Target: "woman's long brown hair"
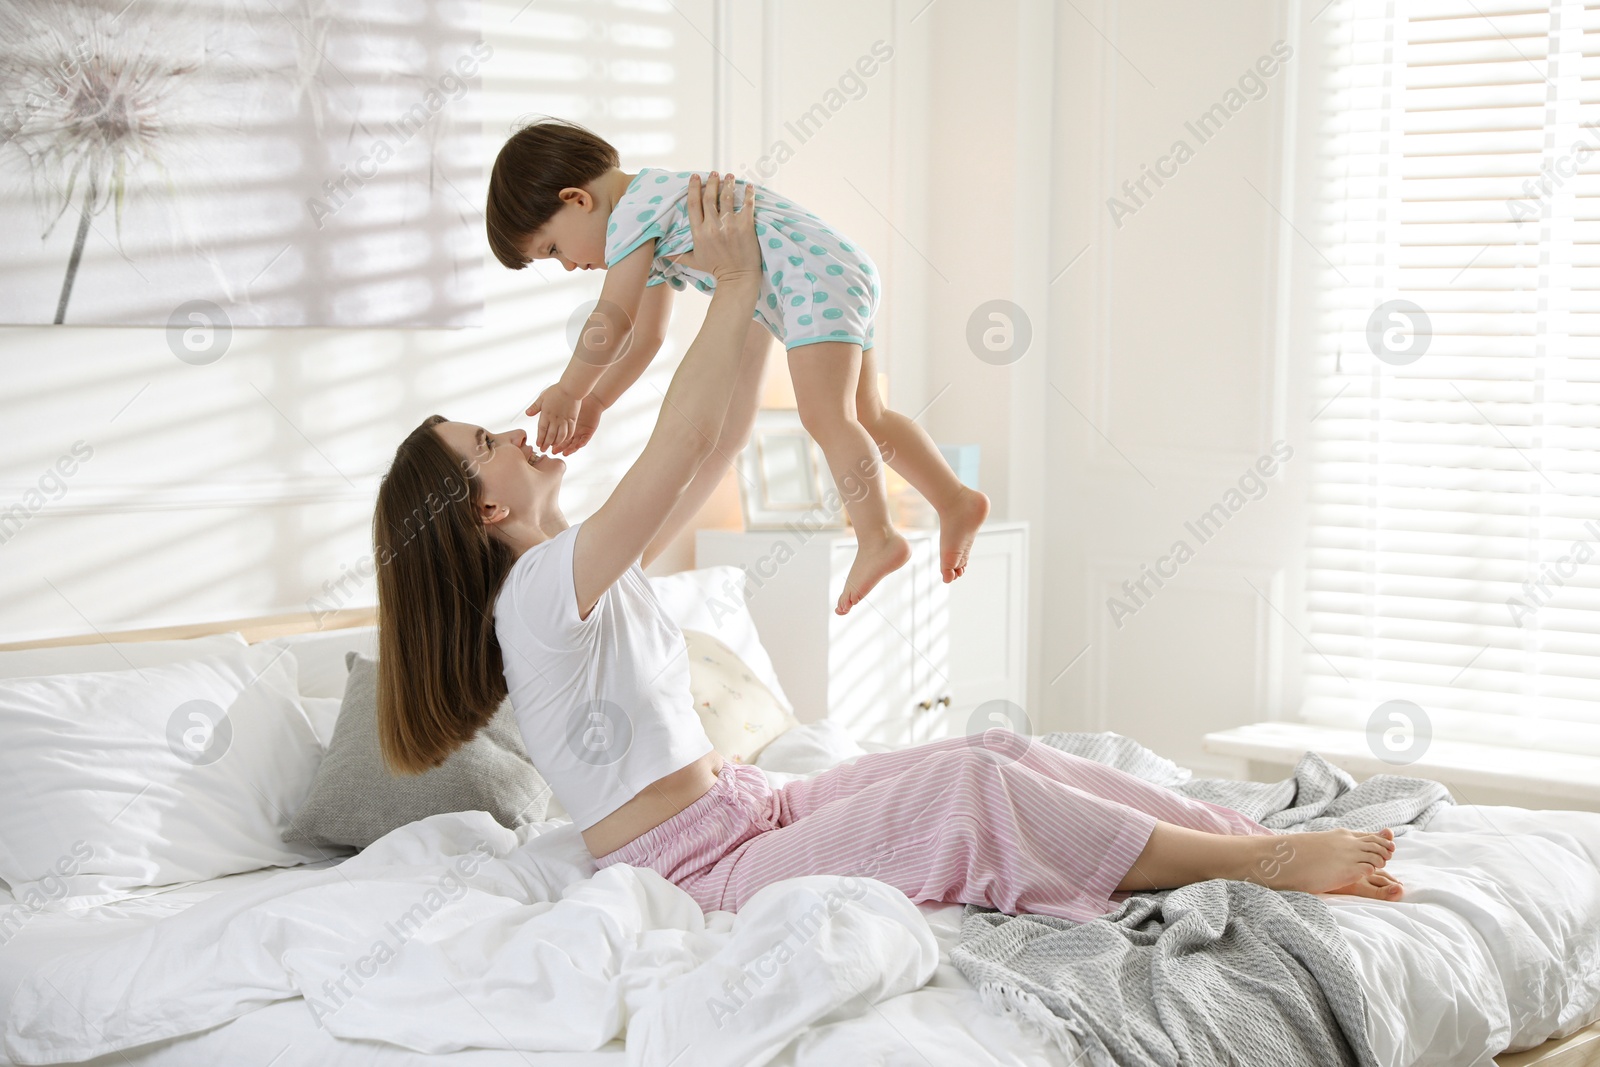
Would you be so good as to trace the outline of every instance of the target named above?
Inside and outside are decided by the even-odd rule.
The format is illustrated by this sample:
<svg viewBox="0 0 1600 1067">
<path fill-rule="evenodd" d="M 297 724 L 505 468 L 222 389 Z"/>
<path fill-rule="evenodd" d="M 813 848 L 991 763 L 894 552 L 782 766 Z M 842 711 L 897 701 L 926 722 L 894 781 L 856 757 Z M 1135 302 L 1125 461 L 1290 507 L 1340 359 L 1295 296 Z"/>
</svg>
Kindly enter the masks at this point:
<svg viewBox="0 0 1600 1067">
<path fill-rule="evenodd" d="M 438 766 L 488 722 L 508 693 L 493 621 L 494 600 L 516 557 L 477 517 L 482 488 L 471 463 L 457 458 L 433 428 L 446 419 L 435 414 L 424 421 L 398 447 L 392 465 L 379 485 L 373 524 L 378 601 L 377 719 L 381 753 L 387 766 L 397 774 L 418 774 Z"/>
</svg>

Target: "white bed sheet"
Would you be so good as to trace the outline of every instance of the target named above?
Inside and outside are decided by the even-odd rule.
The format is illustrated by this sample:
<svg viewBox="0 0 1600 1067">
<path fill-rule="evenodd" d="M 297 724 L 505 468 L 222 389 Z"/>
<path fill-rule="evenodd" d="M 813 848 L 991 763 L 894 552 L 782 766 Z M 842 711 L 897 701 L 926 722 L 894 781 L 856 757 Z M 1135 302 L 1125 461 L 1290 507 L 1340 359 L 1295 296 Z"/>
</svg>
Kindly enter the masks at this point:
<svg viewBox="0 0 1600 1067">
<path fill-rule="evenodd" d="M 1391 869 L 1407 883 L 1407 900 L 1397 905 L 1326 896 L 1353 951 L 1368 999 L 1369 1035 L 1383 1067 L 1423 1067 L 1489 1064 L 1502 1049 L 1530 1047 L 1600 1019 L 1600 814 L 1460 805 L 1441 814 L 1427 828 L 1403 836 Z M 1063 1065 L 1074 1061 L 1012 1018 L 992 1014 L 947 957 L 958 935 L 961 905 L 918 905 L 940 947 L 940 963 L 927 985 L 876 1004 L 853 1018 L 814 1027 L 791 1042 L 772 1062 L 780 1067 L 833 1067 L 841 1063 L 928 1065 Z M 627 1055 L 617 1039 L 593 1053 L 474 1050 L 428 1057 L 387 1044 L 334 1038 L 320 1027 L 302 999 L 289 999 L 256 1010 L 207 1032 L 155 1043 L 86 1062 L 144 1067 L 255 1063 L 277 1067 L 445 1063 L 475 1067 L 623 1064 Z M 58 954 L 143 927 L 233 886 L 248 885 L 286 873 L 267 868 L 73 914 L 37 914 L 0 949 L 0 1018 L 4 1018 L 19 982 L 38 964 Z M 798 773 L 768 772 L 780 784 Z"/>
</svg>

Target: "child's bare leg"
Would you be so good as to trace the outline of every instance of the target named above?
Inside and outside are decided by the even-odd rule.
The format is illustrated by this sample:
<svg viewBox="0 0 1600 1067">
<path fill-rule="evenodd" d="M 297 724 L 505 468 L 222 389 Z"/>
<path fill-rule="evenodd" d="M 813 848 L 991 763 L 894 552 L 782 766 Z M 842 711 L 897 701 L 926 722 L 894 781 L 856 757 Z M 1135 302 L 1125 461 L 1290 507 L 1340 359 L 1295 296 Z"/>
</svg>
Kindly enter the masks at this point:
<svg viewBox="0 0 1600 1067">
<path fill-rule="evenodd" d="M 973 539 L 990 511 L 988 496 L 961 483 L 927 433 L 915 421 L 885 406 L 877 388 L 877 346 L 863 351 L 855 404 L 860 422 L 877 442 L 885 461 L 933 506 L 940 517 L 942 578 L 947 583 L 964 573 Z"/>
<path fill-rule="evenodd" d="M 1124 891 L 1172 888 L 1214 878 L 1246 879 L 1271 888 L 1349 894 L 1394 901 L 1402 895 L 1402 883 L 1381 869 L 1394 851 L 1393 832 L 1387 828 L 1375 834 L 1341 830 L 1266 836 L 1213 834 L 1158 821 L 1145 847 L 1117 888 Z"/>
<path fill-rule="evenodd" d="M 773 335 L 759 323 L 752 320 L 747 331 L 737 380 L 713 452 L 704 460 L 691 481 L 670 511 L 659 532 L 641 556 L 641 566 L 647 567 L 689 523 L 723 480 L 727 472 L 749 440 L 760 399 L 768 348 Z"/>
<path fill-rule="evenodd" d="M 878 581 L 908 561 L 912 550 L 906 539 L 894 530 L 890 519 L 881 455 L 871 435 L 857 418 L 855 396 L 862 355 L 858 345 L 845 342 L 820 342 L 788 350 L 788 361 L 802 424 L 819 445 L 843 499 L 858 541 L 857 553 L 835 608 L 837 614 L 846 614 Z"/>
</svg>

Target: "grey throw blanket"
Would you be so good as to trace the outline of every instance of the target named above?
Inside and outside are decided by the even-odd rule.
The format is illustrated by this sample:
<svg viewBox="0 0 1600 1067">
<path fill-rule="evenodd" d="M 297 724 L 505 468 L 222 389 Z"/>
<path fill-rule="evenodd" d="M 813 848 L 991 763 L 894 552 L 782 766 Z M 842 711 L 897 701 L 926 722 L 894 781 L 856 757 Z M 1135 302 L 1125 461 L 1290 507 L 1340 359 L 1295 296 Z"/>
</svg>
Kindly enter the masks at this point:
<svg viewBox="0 0 1600 1067">
<path fill-rule="evenodd" d="M 1387 826 L 1399 837 L 1414 826 L 1424 825 L 1442 808 L 1454 802 L 1445 786 L 1433 780 L 1377 773 L 1358 785 L 1351 775 L 1310 751 L 1303 754 L 1289 778 L 1273 784 L 1223 779 L 1191 779 L 1192 772 L 1159 755 L 1130 738 L 1109 731 L 1104 733 L 1056 732 L 1039 736 L 1036 741 L 1116 768 L 1180 794 L 1232 808 L 1273 830 L 1303 832 L 1340 828 L 1371 832 Z"/>
<path fill-rule="evenodd" d="M 1172 890 L 1130 894 L 1118 910 L 1088 923 L 967 907 L 952 962 L 977 988 L 990 1009 L 1013 1014 L 1069 1051 L 1079 1047 L 1094 1067 L 1267 1064 L 1278 1067 L 1377 1066 L 1365 1029 L 1365 1004 L 1351 953 L 1324 902 L 1313 894 L 1268 889 L 1253 883 L 1216 879 Z M 1310 751 L 1303 755 L 1290 779 L 1271 784 L 1189 778 L 1189 772 L 1121 735 L 1056 732 L 1036 740 L 1128 771 L 1186 796 L 1224 804 L 1278 831 L 1394 828 L 1397 836 L 1454 801 L 1441 784 L 1422 779 L 1380 774 L 1360 784 Z"/>
</svg>

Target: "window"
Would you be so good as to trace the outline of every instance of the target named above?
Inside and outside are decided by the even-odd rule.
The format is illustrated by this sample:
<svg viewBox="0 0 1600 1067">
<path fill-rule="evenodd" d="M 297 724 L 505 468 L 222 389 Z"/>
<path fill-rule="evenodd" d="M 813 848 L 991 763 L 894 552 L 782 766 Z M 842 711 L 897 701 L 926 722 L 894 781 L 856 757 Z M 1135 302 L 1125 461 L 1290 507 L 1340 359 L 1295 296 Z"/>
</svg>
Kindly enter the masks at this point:
<svg viewBox="0 0 1600 1067">
<path fill-rule="evenodd" d="M 1433 735 L 1600 755 L 1600 3 L 1523 0 L 1338 0 L 1319 16 L 1330 45 L 1318 146 L 1317 271 L 1315 414 L 1310 426 L 1314 468 L 1308 565 L 1306 686 L 1303 719 L 1363 729 L 1384 702 L 1405 699 L 1425 710 Z"/>
</svg>

